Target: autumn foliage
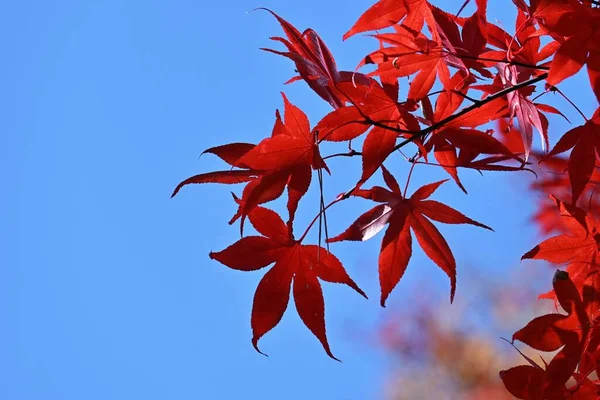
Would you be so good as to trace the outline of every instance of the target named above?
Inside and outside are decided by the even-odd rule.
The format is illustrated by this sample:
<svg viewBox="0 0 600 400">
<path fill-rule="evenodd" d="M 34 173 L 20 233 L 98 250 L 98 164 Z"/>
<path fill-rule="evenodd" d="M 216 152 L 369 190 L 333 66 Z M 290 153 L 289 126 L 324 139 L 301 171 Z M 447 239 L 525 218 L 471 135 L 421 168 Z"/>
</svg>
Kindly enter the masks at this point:
<svg viewBox="0 0 600 400">
<path fill-rule="evenodd" d="M 290 59 L 299 75 L 288 82 L 302 80 L 322 99 L 331 105 L 332 111 L 311 126 L 307 115 L 283 94 L 283 115 L 277 110 L 272 132 L 259 143 L 230 143 L 204 150 L 222 159 L 228 165 L 221 170 L 193 176 L 178 184 L 173 196 L 185 185 L 205 183 L 244 184 L 240 195 L 233 195 L 237 210 L 229 223 L 238 222 L 242 239 L 209 257 L 231 268 L 249 272 L 273 265 L 262 277 L 254 297 L 251 320 L 253 345 L 258 349 L 258 340 L 277 325 L 287 308 L 291 292 L 299 316 L 333 359 L 326 335 L 322 282 L 342 283 L 366 297 L 330 249 L 329 243 L 340 241 L 366 241 L 384 230 L 378 264 L 382 307 L 409 265 L 413 246 L 417 245 L 449 277 L 451 302 L 457 286 L 457 267 L 452 251 L 435 224 L 469 224 L 479 228 L 492 229 L 435 199 L 435 190 L 446 181 L 433 182 L 406 193 L 414 167 L 443 168 L 449 180 L 468 193 L 459 176 L 461 170 L 519 172 L 532 178 L 532 187 L 553 202 L 541 202 L 536 218 L 546 233 L 558 233 L 524 254 L 524 259 L 541 259 L 567 268 L 556 272 L 551 291 L 541 297 L 554 299 L 563 311 L 538 317 L 514 334 L 513 339 L 538 350 L 555 353 L 549 361 L 537 362 L 523 355 L 526 364 L 499 372 L 508 392 L 521 399 L 595 398 L 600 395 L 598 372 L 600 353 L 598 254 L 600 230 L 596 222 L 599 207 L 594 195 L 600 150 L 600 108 L 566 133 L 551 131 L 547 114 L 564 115 L 556 108 L 537 100 L 548 91 L 562 94 L 559 84 L 584 69 L 596 99 L 600 101 L 600 6 L 593 0 L 512 0 L 517 13 L 512 34 L 487 19 L 487 0 L 476 0 L 473 14 L 467 17 L 446 12 L 425 0 L 380 0 L 364 12 L 343 36 L 343 40 L 367 31 L 379 44 L 357 64 L 357 71 L 340 71 L 325 43 L 311 28 L 302 32 L 270 10 L 281 26 L 285 37 L 272 37 L 281 49 L 263 49 Z M 338 234 L 316 244 L 305 243 L 306 234 L 317 224 L 320 231 L 329 208 L 351 197 L 359 197 L 376 204 Z M 346 192 L 327 202 L 322 193 L 323 172 L 336 176 L 326 163 L 331 157 L 361 158 L 362 172 Z M 321 189 L 320 211 L 300 235 L 294 235 L 296 210 L 311 185 Z M 402 186 L 384 164 L 388 158 L 401 156 L 398 150 L 409 151 L 407 180 Z M 287 215 L 281 215 L 263 206 L 287 192 Z M 340 142 L 341 153 L 321 155 L 323 142 Z M 368 179 L 380 172 L 386 185 L 365 188 Z M 411 79 L 405 98 L 399 98 L 400 78 Z M 261 236 L 244 236 L 244 224 L 248 221 Z M 542 151 L 534 150 L 534 130 L 539 135 Z M 566 96 L 564 106 L 580 111 Z M 352 147 L 353 139 L 363 144 L 359 152 Z"/>
</svg>

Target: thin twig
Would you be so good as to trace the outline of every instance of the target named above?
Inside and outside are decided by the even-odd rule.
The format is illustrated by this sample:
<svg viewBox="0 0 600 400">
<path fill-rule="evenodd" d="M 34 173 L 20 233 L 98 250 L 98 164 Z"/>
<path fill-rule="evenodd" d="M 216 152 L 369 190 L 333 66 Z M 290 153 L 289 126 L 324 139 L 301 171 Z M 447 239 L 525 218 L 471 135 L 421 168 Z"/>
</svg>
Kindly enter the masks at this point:
<svg viewBox="0 0 600 400">
<path fill-rule="evenodd" d="M 461 92 L 461 91 L 454 89 L 455 90 L 451 90 L 451 92 L 459 95 L 465 99 L 470 101 L 475 104 L 478 104 L 482 101 L 480 100 L 474 99 L 469 96 L 466 94 Z"/>
<path fill-rule="evenodd" d="M 352 157 L 357 155 L 361 155 L 362 153 L 352 149 L 348 152 L 344 153 L 338 153 L 330 155 L 323 157 L 323 160 L 325 160 L 336 157 Z"/>
<path fill-rule="evenodd" d="M 484 105 L 515 91 L 543 80 L 547 78 L 548 74 L 544 72 L 544 74 L 513 86 L 504 89 L 482 100 L 477 104 L 472 105 L 463 109 L 459 112 L 448 117 L 422 130 L 418 133 L 404 140 L 393 148 L 393 151 L 397 150 L 412 142 L 417 139 L 422 137 L 431 132 L 467 114 L 472 111 L 481 107 Z"/>
<path fill-rule="evenodd" d="M 557 92 L 575 108 L 584 119 L 586 121 L 588 121 L 588 119 L 582 111 L 558 88 L 557 87 L 553 87 L 551 90 Z"/>
<path fill-rule="evenodd" d="M 461 7 L 456 14 L 456 16 L 457 18 L 464 9 L 470 1 L 471 0 L 465 0 L 465 2 L 463 3 Z"/>
<path fill-rule="evenodd" d="M 407 191 L 411 178 L 414 168 L 416 164 L 416 160 L 411 162 L 411 166 L 409 172 L 405 186 L 403 194 L 403 197 L 406 198 Z"/>
</svg>

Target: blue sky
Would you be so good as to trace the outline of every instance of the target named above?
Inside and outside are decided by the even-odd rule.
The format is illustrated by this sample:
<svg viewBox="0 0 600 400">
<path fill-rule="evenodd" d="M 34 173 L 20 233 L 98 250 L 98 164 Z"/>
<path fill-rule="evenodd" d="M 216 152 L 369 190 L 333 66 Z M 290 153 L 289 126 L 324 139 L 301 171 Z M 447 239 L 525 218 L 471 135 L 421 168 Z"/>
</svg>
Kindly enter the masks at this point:
<svg viewBox="0 0 600 400">
<path fill-rule="evenodd" d="M 20 400 L 170 399 L 289 398 L 379 399 L 386 379 L 389 357 L 375 349 L 371 334 L 387 312 L 379 307 L 376 262 L 380 236 L 367 243 L 343 243 L 332 247 L 354 279 L 371 296 L 368 302 L 346 287 L 324 284 L 328 333 L 333 352 L 343 363 L 330 360 L 290 306 L 281 324 L 260 341 L 269 359 L 252 349 L 249 321 L 253 292 L 262 274 L 233 271 L 207 258 L 210 250 L 219 250 L 237 240 L 238 228 L 226 224 L 235 210 L 228 187 L 205 185 L 185 188 L 175 199 L 168 198 L 176 183 L 190 175 L 224 168 L 216 157 L 198 155 L 208 147 L 235 141 L 256 142 L 271 132 L 275 109 L 282 107 L 280 92 L 284 89 L 292 102 L 305 110 L 314 125 L 330 108 L 301 82 L 286 87 L 282 83 L 294 74 L 292 62 L 257 49 L 271 46 L 268 37 L 282 34 L 275 20 L 265 12 L 247 13 L 257 6 L 270 7 L 301 29 L 311 26 L 327 41 L 341 68 L 350 69 L 376 44 L 364 37 L 341 42 L 341 36 L 372 1 L 257 2 L 248 0 L 203 3 L 198 1 L 30 1 L 24 0 L 3 5 L 0 15 L 0 41 L 4 54 L 0 69 L 1 143 L 0 171 L 4 194 L 0 211 L 0 315 L 0 398 Z M 497 229 L 495 234 L 467 226 L 442 226 L 459 264 L 457 301 L 461 301 L 461 266 L 472 266 L 499 280 L 509 279 L 505 268 L 519 268 L 518 257 L 538 240 L 528 218 L 533 208 L 522 194 L 525 181 L 509 175 L 490 174 L 483 177 L 469 172 L 462 174 L 470 195 L 466 196 L 451 182 L 440 189 L 438 199 Z M 389 301 L 395 307 L 407 307 L 414 295 L 408 288 L 427 282 L 431 291 L 419 295 L 448 298 L 448 279 L 417 249 L 407 273 Z M 326 194 L 330 198 L 347 189 L 358 174 L 358 160 L 335 159 L 329 165 L 341 177 L 327 178 Z M 329 232 L 338 233 L 370 205 L 354 199 L 331 210 Z M 301 204 L 297 225 L 305 227 L 318 208 L 315 190 Z M 418 168 L 411 189 L 445 176 L 433 168 Z M 403 160 L 394 160 L 387 165 L 403 180 L 408 167 Z M 493 4 L 489 11 L 510 26 L 513 22 Z M 567 127 L 561 120 L 550 117 L 559 131 Z M 576 92 L 577 84 L 577 78 L 566 88 Z M 595 104 L 582 104 L 589 115 Z"/>
</svg>

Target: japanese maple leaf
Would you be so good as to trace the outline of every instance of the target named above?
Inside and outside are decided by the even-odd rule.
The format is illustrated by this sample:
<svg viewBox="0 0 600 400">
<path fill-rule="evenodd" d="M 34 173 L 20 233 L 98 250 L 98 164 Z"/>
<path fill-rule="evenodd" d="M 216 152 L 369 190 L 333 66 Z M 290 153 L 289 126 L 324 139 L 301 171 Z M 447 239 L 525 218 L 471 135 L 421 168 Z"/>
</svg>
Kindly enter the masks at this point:
<svg viewBox="0 0 600 400">
<path fill-rule="evenodd" d="M 438 76 L 444 87 L 449 89 L 450 83 L 450 73 L 445 59 L 449 53 L 435 41 L 429 39 L 422 34 L 408 29 L 404 26 L 393 26 L 396 32 L 374 35 L 374 37 L 391 46 L 382 48 L 371 53 L 360 64 L 381 64 L 378 69 L 367 75 L 372 76 L 401 77 L 416 74 L 411 84 L 408 94 L 408 99 L 419 100 L 426 96 L 431 89 Z"/>
<path fill-rule="evenodd" d="M 358 33 L 382 29 L 393 25 L 403 20 L 404 25 L 415 31 L 421 31 L 425 21 L 431 29 L 435 29 L 435 23 L 431 9 L 432 7 L 427 0 L 380 0 L 363 13 L 349 31 L 344 34 L 343 41 Z M 437 39 L 437 33 L 433 34 Z"/>
<path fill-rule="evenodd" d="M 481 53 L 485 50 L 486 41 L 483 29 L 486 23 L 485 14 L 485 5 L 478 3 L 478 10 L 470 17 L 463 22 L 462 34 L 459 30 L 456 17 L 434 7 L 432 11 L 437 24 L 437 28 L 443 47 L 448 53 L 444 59 L 448 65 L 459 69 L 469 75 L 469 67 L 486 77 L 491 78 L 492 74 L 485 69 L 485 65 L 478 58 Z"/>
<path fill-rule="evenodd" d="M 510 35 L 501 28 L 490 23 L 486 23 L 485 34 L 488 43 L 503 50 L 489 50 L 480 54 L 481 62 L 485 65 L 490 67 L 495 65 L 499 62 L 515 62 L 514 66 L 518 72 L 520 82 L 524 81 L 535 75 L 541 74 L 544 70 L 533 68 L 538 64 L 555 53 L 560 45 L 555 41 L 550 42 L 540 49 L 541 41 L 538 32 L 532 20 L 527 18 L 526 14 L 519 9 L 515 23 L 516 35 Z"/>
<path fill-rule="evenodd" d="M 452 253 L 445 239 L 429 219 L 447 224 L 470 224 L 491 230 L 489 227 L 467 217 L 451 207 L 433 200 L 427 200 L 445 180 L 429 184 L 420 188 L 408 199 L 403 197 L 397 182 L 391 173 L 382 166 L 383 177 L 388 188 L 376 186 L 368 190 L 356 190 L 353 195 L 382 203 L 363 214 L 342 233 L 328 240 L 334 242 L 345 240 L 354 241 L 366 241 L 388 226 L 382 241 L 379 263 L 379 276 L 381 288 L 381 305 L 385 307 L 385 302 L 390 293 L 400 280 L 406 269 L 412 253 L 412 240 L 410 232 L 412 230 L 425 254 L 449 276 L 451 283 L 451 302 L 453 299 L 456 286 L 456 264 Z"/>
<path fill-rule="evenodd" d="M 550 238 L 545 240 L 523 255 L 521 259 L 538 259 L 547 261 L 556 264 L 563 264 L 576 262 L 583 263 L 588 265 L 596 259 L 598 251 L 598 239 L 600 239 L 593 220 L 589 217 L 585 211 L 580 208 L 565 203 L 559 200 L 555 196 L 550 196 L 555 202 L 560 214 L 564 228 L 568 232 Z"/>
<path fill-rule="evenodd" d="M 336 108 L 344 106 L 344 98 L 335 90 L 335 83 L 342 81 L 364 82 L 368 81 L 364 75 L 345 71 L 338 71 L 335 60 L 324 42 L 314 30 L 308 29 L 301 33 L 293 25 L 269 9 L 261 8 L 274 15 L 282 27 L 287 38 L 274 37 L 270 39 L 283 43 L 289 51 L 285 52 L 264 48 L 262 50 L 284 56 L 293 61 L 300 76 L 291 79 L 287 83 L 302 79 L 322 98 Z"/>
<path fill-rule="evenodd" d="M 535 126 L 539 133 L 542 139 L 542 146 L 545 151 L 548 147 L 548 142 L 547 131 L 543 128 L 539 111 L 533 103 L 523 91 L 517 90 L 507 94 L 507 100 L 509 105 L 510 111 L 509 119 L 516 117 L 518 121 L 525 152 L 525 160 L 528 159 L 532 144 L 533 138 L 533 127 Z M 498 63 L 499 74 L 505 87 L 510 87 L 519 83 L 517 66 Z"/>
<path fill-rule="evenodd" d="M 569 158 L 568 170 L 572 193 L 572 202 L 576 203 L 578 199 L 583 192 L 591 177 L 596 163 L 596 154 L 600 152 L 600 108 L 598 108 L 590 121 L 589 119 L 585 124 L 572 129 L 563 135 L 548 154 L 550 156 L 560 154 L 572 148 Z"/>
<path fill-rule="evenodd" d="M 592 89 L 600 103 L 600 32 L 597 28 L 600 24 L 600 11 L 583 5 L 577 2 L 565 0 L 557 1 L 545 0 L 533 3 L 529 14 L 540 22 L 544 30 L 560 42 L 560 46 L 551 62 L 547 80 L 548 84 L 554 86 L 579 72 L 586 63 Z"/>
<path fill-rule="evenodd" d="M 364 293 L 347 274 L 340 261 L 331 253 L 325 249 L 315 245 L 306 245 L 294 239 L 283 220 L 274 211 L 261 207 L 256 207 L 249 214 L 250 222 L 262 236 L 246 236 L 222 251 L 209 253 L 209 257 L 233 269 L 245 271 L 254 271 L 274 264 L 272 268 L 265 274 L 259 283 L 254 296 L 251 319 L 252 334 L 252 343 L 256 350 L 263 354 L 258 347 L 258 340 L 278 324 L 286 311 L 292 289 L 297 311 L 304 324 L 318 339 L 330 357 L 339 361 L 332 353 L 327 340 L 324 315 L 325 307 L 320 281 L 346 284 L 365 297 Z"/>
<path fill-rule="evenodd" d="M 553 280 L 553 288 L 561 307 L 566 311 L 567 315 L 556 313 L 544 315 L 534 319 L 513 335 L 513 341 L 518 340 L 537 350 L 550 352 L 561 349 L 547 366 L 545 370 L 536 365 L 515 367 L 508 370 L 500 372 L 500 376 L 508 390 L 514 395 L 520 398 L 533 399 L 545 399 L 566 392 L 565 383 L 573 374 L 583 354 L 590 327 L 590 322 L 586 312 L 586 306 L 579 293 L 576 286 L 571 280 L 567 272 L 557 270 Z M 516 374 L 515 368 L 521 373 Z"/>
<path fill-rule="evenodd" d="M 600 23 L 600 11 L 591 7 L 591 3 L 583 4 L 575 1 L 563 0 L 532 0 L 529 7 L 523 0 L 513 0 L 520 10 L 528 14 L 532 23 L 537 22 L 541 27 L 540 31 L 550 35 L 560 42 L 560 46 L 550 65 L 549 75 L 547 81 L 549 85 L 554 85 L 575 74 L 587 63 L 588 73 L 592 88 L 598 100 L 600 101 L 600 33 L 597 28 Z"/>
<path fill-rule="evenodd" d="M 172 198 L 179 192 L 182 187 L 191 184 L 216 183 L 231 184 L 242 183 L 252 181 L 261 175 L 261 171 L 248 169 L 242 170 L 232 170 L 218 171 L 195 175 L 179 183 L 171 195 Z M 236 161 L 256 145 L 248 143 L 232 143 L 224 145 L 213 147 L 206 150 L 201 154 L 211 153 L 216 155 L 232 166 L 236 165 Z"/>
<path fill-rule="evenodd" d="M 248 182 L 243 191 L 238 210 L 229 223 L 231 224 L 241 217 L 240 229 L 242 233 L 245 218 L 252 209 L 262 204 L 279 198 L 287 186 L 288 192 L 288 206 L 289 217 L 288 224 L 291 229 L 297 207 L 300 200 L 308 190 L 312 177 L 312 169 L 328 169 L 320 155 L 317 141 L 310 129 L 308 118 L 299 108 L 290 103 L 286 96 L 282 93 L 284 104 L 284 122 L 278 112 L 271 137 L 264 139 L 258 145 L 239 143 L 216 147 L 205 151 L 215 154 L 234 167 L 245 168 L 241 170 L 223 171 L 197 175 L 181 182 L 174 191 L 173 196 L 186 184 L 211 182 L 224 183 L 235 183 Z"/>
</svg>

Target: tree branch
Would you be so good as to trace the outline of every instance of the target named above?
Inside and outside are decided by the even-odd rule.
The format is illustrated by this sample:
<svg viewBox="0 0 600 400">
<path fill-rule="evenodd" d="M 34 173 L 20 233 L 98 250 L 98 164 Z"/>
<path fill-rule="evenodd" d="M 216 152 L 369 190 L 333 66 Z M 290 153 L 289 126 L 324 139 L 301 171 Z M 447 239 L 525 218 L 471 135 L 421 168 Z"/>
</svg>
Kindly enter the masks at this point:
<svg viewBox="0 0 600 400">
<path fill-rule="evenodd" d="M 513 92 L 525 87 L 541 81 L 547 78 L 548 74 L 544 72 L 544 74 L 513 86 L 504 89 L 470 106 L 463 109 L 459 112 L 448 117 L 420 131 L 419 133 L 414 135 L 398 144 L 393 148 L 393 151 L 397 150 L 419 138 L 423 137 L 429 133 L 443 126 L 448 123 L 453 121 L 484 105 Z"/>
</svg>

